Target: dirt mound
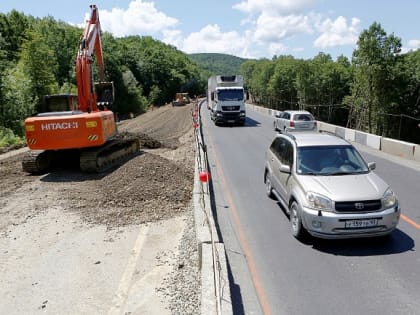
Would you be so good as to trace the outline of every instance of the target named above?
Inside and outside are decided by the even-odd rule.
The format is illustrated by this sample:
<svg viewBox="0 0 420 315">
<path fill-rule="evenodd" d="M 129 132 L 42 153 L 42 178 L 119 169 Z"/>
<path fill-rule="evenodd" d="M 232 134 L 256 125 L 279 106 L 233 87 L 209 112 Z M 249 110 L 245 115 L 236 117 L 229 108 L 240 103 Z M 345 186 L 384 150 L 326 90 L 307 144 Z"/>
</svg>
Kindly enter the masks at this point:
<svg viewBox="0 0 420 315">
<path fill-rule="evenodd" d="M 186 210 L 192 198 L 194 163 L 194 142 L 191 113 L 192 104 L 180 107 L 165 106 L 146 113 L 135 118 L 119 123 L 118 129 L 122 133 L 136 134 L 141 140 L 141 153 L 112 171 L 102 174 L 85 174 L 76 169 L 61 168 L 43 176 L 32 176 L 23 172 L 21 166 L 22 154 L 0 161 L 0 189 L 1 205 L 0 214 L 5 219 L 0 227 L 0 231 L 9 224 L 18 224 L 31 215 L 55 204 L 60 204 L 65 210 L 78 213 L 82 219 L 91 224 L 105 224 L 110 228 L 118 226 L 150 222 L 177 216 Z M 19 199 L 19 207 L 14 206 L 8 201 Z"/>
</svg>

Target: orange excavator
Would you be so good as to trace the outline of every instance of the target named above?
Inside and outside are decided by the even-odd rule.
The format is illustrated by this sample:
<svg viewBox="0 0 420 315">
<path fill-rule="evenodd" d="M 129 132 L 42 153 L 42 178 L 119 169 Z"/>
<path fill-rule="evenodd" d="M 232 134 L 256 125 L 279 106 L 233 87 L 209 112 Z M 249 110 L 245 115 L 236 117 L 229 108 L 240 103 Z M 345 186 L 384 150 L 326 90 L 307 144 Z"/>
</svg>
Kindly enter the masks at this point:
<svg viewBox="0 0 420 315">
<path fill-rule="evenodd" d="M 101 39 L 101 32 L 98 11 L 96 5 L 90 5 L 91 11 L 90 19 L 86 21 L 86 26 L 80 41 L 76 62 L 76 72 L 78 95 L 69 94 L 49 95 L 44 98 L 43 112 L 25 120 L 25 132 L 27 144 L 30 149 L 24 157 L 22 163 L 23 170 L 29 173 L 38 174 L 46 172 L 57 157 L 77 150 L 79 157 L 80 170 L 87 172 L 101 172 L 112 167 L 133 156 L 139 151 L 139 141 L 136 137 L 118 134 L 116 120 L 113 113 L 110 109 L 114 100 L 114 88 L 113 83 L 106 80 Z M 96 60 L 99 78 L 99 83 L 93 83 L 93 64 Z"/>
</svg>

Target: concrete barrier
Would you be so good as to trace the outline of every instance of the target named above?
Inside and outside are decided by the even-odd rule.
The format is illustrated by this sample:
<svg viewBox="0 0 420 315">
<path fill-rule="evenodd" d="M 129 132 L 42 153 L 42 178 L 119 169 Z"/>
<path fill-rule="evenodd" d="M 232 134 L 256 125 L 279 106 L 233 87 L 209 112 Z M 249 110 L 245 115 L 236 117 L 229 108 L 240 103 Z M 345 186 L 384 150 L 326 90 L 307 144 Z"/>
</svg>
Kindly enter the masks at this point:
<svg viewBox="0 0 420 315">
<path fill-rule="evenodd" d="M 415 149 L 415 145 L 412 143 L 410 143 L 393 139 L 383 137 L 382 140 L 381 151 L 394 155 L 413 160 L 414 158 Z"/>
<path fill-rule="evenodd" d="M 413 156 L 414 160 L 420 162 L 420 145 L 415 145 L 414 150 L 414 154 Z"/>
<path fill-rule="evenodd" d="M 379 136 L 360 131 L 348 129 L 348 128 L 337 127 L 337 129 L 344 129 L 344 138 L 349 141 L 355 142 L 363 145 L 368 146 L 377 150 L 380 150 L 381 146 L 381 136 Z M 343 133 L 343 131 L 340 132 Z"/>
<path fill-rule="evenodd" d="M 324 131 L 336 134 L 336 126 L 331 124 L 328 124 L 324 122 L 319 121 L 317 122 L 318 126 L 318 130 L 320 131 Z"/>
<path fill-rule="evenodd" d="M 371 134 L 367 134 L 366 143 L 366 145 L 377 150 L 381 150 L 381 141 L 382 137 L 380 136 L 375 135 Z"/>
<path fill-rule="evenodd" d="M 355 142 L 363 145 L 366 145 L 367 141 L 366 142 L 367 134 L 367 133 L 359 131 L 356 130 L 355 133 Z"/>
<path fill-rule="evenodd" d="M 345 128 L 337 126 L 336 125 L 336 129 L 335 134 L 340 137 L 343 138 L 345 138 Z"/>
<path fill-rule="evenodd" d="M 420 145 L 383 137 L 356 130 L 346 128 L 326 123 L 321 121 L 317 121 L 317 127 L 318 131 L 324 131 L 333 133 L 349 141 L 358 143 L 393 155 L 420 162 Z M 249 109 L 268 114 L 268 112 L 266 108 L 250 104 L 246 104 Z M 271 109 L 270 114 L 275 115 L 276 111 Z"/>
<path fill-rule="evenodd" d="M 355 130 L 351 129 L 345 128 L 345 136 L 344 138 L 348 141 L 355 142 Z"/>
</svg>

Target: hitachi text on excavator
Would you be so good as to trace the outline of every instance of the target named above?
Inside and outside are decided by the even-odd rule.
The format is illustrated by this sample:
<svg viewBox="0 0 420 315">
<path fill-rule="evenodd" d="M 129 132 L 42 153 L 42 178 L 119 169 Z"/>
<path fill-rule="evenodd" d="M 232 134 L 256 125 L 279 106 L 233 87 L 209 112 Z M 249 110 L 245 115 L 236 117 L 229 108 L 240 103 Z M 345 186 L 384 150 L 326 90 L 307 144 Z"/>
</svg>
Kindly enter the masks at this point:
<svg viewBox="0 0 420 315">
<path fill-rule="evenodd" d="M 101 172 L 108 169 L 137 154 L 140 146 L 138 138 L 118 133 L 114 113 L 110 110 L 114 100 L 114 87 L 113 82 L 106 81 L 99 15 L 96 5 L 90 5 L 91 12 L 80 41 L 76 61 L 77 95 L 71 94 L 49 95 L 45 96 L 43 111 L 25 120 L 25 133 L 27 144 L 30 149 L 26 154 L 22 162 L 23 170 L 29 173 L 38 174 L 47 172 L 54 161 L 61 155 L 77 151 L 79 158 L 80 170 L 87 172 Z M 93 65 L 96 62 L 100 82 L 93 83 Z"/>
</svg>

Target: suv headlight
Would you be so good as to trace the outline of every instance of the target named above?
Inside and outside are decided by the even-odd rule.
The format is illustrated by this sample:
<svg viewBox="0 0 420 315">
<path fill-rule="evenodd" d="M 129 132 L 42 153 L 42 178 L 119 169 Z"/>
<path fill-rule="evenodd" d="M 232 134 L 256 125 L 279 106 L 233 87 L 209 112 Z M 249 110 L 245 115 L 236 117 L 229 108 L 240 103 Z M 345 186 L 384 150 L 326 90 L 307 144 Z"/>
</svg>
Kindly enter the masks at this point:
<svg viewBox="0 0 420 315">
<path fill-rule="evenodd" d="M 384 208 L 390 208 L 396 205 L 397 203 L 397 199 L 395 194 L 389 187 L 385 192 L 382 198 L 382 204 Z"/>
<path fill-rule="evenodd" d="M 307 194 L 306 192 L 306 197 L 309 207 L 316 210 L 331 211 L 332 211 L 332 201 L 328 198 L 319 194 L 312 192 L 308 192 Z"/>
</svg>

